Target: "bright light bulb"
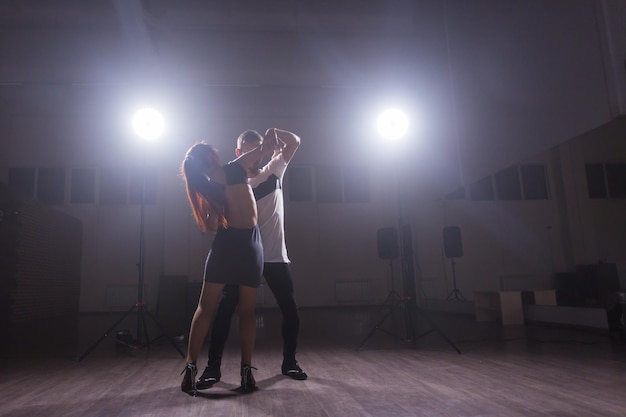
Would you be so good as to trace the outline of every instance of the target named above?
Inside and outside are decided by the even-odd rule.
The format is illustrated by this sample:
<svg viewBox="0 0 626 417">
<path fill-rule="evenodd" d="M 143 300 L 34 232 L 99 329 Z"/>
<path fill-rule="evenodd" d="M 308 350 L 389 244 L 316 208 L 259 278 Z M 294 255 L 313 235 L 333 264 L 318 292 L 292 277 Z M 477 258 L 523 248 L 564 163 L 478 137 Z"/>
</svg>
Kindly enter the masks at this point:
<svg viewBox="0 0 626 417">
<path fill-rule="evenodd" d="M 144 108 L 137 111 L 132 122 L 133 128 L 136 134 L 141 138 L 147 140 L 154 140 L 161 136 L 164 130 L 164 119 L 157 110 L 150 108 Z"/>
<path fill-rule="evenodd" d="M 381 113 L 377 121 L 377 126 L 379 134 L 385 139 L 394 140 L 402 138 L 406 133 L 408 129 L 408 118 L 400 109 L 389 109 Z"/>
</svg>

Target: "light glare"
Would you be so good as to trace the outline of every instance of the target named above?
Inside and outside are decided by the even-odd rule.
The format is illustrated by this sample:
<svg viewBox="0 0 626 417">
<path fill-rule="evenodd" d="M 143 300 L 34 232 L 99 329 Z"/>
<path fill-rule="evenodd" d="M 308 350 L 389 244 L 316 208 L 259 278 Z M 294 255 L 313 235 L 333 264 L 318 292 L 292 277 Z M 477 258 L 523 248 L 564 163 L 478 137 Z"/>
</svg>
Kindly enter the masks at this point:
<svg viewBox="0 0 626 417">
<path fill-rule="evenodd" d="M 164 119 L 157 110 L 150 108 L 143 108 L 136 112 L 132 122 L 135 133 L 141 138 L 147 140 L 154 140 L 162 135 L 164 128 Z"/>
<path fill-rule="evenodd" d="M 408 118 L 400 109 L 389 109 L 381 113 L 377 121 L 377 126 L 379 134 L 385 139 L 394 140 L 402 138 L 408 130 Z"/>
</svg>

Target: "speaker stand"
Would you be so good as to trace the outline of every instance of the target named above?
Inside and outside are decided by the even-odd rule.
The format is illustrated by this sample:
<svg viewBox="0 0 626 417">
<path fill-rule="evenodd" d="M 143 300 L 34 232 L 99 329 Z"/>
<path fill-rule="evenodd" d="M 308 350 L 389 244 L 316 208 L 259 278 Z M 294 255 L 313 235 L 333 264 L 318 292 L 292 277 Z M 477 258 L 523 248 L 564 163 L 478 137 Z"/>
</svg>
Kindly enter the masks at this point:
<svg viewBox="0 0 626 417">
<path fill-rule="evenodd" d="M 430 318 L 421 308 L 415 306 L 417 316 L 421 316 L 429 325 L 430 329 L 417 336 L 415 339 L 415 341 L 433 332 L 438 333 L 459 355 L 461 352 L 454 342 L 446 336 L 446 335 Z"/>
<path fill-rule="evenodd" d="M 405 296 L 400 296 L 394 289 L 394 281 L 392 260 L 390 258 L 389 262 L 391 273 L 392 288 L 384 302 L 383 307 L 388 303 L 391 302 L 389 309 L 372 328 L 365 337 L 358 345 L 355 350 L 359 351 L 375 333 L 377 331 L 383 332 L 405 343 L 414 343 L 419 339 L 433 332 L 438 333 L 457 353 L 462 354 L 458 348 L 441 330 L 430 318 L 423 310 L 418 307 L 411 297 Z M 401 307 L 404 311 L 403 315 L 406 335 L 402 337 L 383 328 L 384 323 Z M 430 329 L 416 336 L 415 331 L 416 327 L 413 321 L 413 317 L 417 318 L 422 317 L 429 325 Z"/>
<path fill-rule="evenodd" d="M 394 303 L 389 310 L 374 326 L 366 336 L 354 350 L 359 351 L 374 334 L 377 330 L 388 334 L 406 343 L 414 343 L 421 338 L 431 333 L 435 332 L 441 336 L 458 354 L 462 354 L 460 350 L 452 340 L 448 338 L 444 332 L 437 326 L 423 310 L 413 303 L 410 297 L 399 297 Z M 401 337 L 387 330 L 382 327 L 389 317 L 400 307 L 404 308 L 405 323 L 407 331 L 406 337 Z M 415 327 L 412 322 L 411 317 L 422 317 L 429 325 L 430 329 L 416 336 L 415 335 Z M 415 311 L 411 316 L 410 306 Z"/>
<path fill-rule="evenodd" d="M 358 345 L 355 350 L 359 351 L 367 342 L 374 334 L 377 330 L 388 334 L 404 342 L 413 342 L 414 340 L 409 337 L 401 337 L 387 330 L 382 327 L 385 322 L 391 317 L 396 310 L 403 307 L 407 312 L 405 302 L 407 301 L 407 297 L 401 297 L 398 295 L 393 302 L 386 314 L 384 314 L 381 318 L 372 328 L 362 341 Z M 392 294 L 387 297 L 389 299 Z"/>
<path fill-rule="evenodd" d="M 457 288 L 456 280 L 455 265 L 456 263 L 453 257 L 451 257 L 452 276 L 453 278 L 453 289 L 447 297 L 446 300 L 449 300 L 453 299 L 459 301 L 466 301 L 465 297 L 462 294 Z"/>
<path fill-rule="evenodd" d="M 389 264 L 391 281 L 391 289 L 378 311 L 379 312 L 387 307 L 390 308 L 372 328 L 366 336 L 359 344 L 356 348 L 357 352 L 369 339 L 378 330 L 384 332 L 404 341 L 408 340 L 408 338 L 402 338 L 381 327 L 395 311 L 403 305 L 404 299 L 400 294 L 395 291 L 395 283 L 393 267 L 393 257 L 388 259 Z"/>
<path fill-rule="evenodd" d="M 393 269 L 393 259 L 389 257 L 388 261 L 390 272 L 390 283 L 391 283 L 390 287 L 390 291 L 385 299 L 382 304 L 381 308 L 383 308 L 387 305 L 395 305 L 401 298 L 400 294 L 395 290 L 395 283 Z"/>
</svg>

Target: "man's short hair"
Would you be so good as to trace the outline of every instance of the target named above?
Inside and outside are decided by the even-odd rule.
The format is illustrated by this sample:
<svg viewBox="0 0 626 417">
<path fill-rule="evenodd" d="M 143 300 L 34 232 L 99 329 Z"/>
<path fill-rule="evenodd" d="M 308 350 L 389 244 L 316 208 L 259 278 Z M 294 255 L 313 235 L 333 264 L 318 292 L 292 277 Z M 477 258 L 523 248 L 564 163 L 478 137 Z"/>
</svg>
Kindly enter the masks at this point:
<svg viewBox="0 0 626 417">
<path fill-rule="evenodd" d="M 260 142 L 264 139 L 263 138 L 257 131 L 253 130 L 247 130 L 242 133 L 239 136 L 237 140 L 237 149 L 241 149 L 243 144 L 245 143 L 252 142 Z"/>
</svg>

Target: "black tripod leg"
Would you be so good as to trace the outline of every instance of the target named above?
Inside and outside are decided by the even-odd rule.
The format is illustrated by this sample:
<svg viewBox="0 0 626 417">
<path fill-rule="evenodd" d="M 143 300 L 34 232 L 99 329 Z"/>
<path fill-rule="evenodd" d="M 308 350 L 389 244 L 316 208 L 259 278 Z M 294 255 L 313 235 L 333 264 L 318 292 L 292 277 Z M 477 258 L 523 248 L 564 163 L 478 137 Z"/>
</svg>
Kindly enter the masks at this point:
<svg viewBox="0 0 626 417">
<path fill-rule="evenodd" d="M 384 300 L 382 304 L 383 306 L 389 303 L 389 301 L 393 302 L 395 297 L 393 292 L 390 292 L 387 296 L 385 300 Z"/>
<path fill-rule="evenodd" d="M 139 318 L 141 321 L 143 329 L 143 335 L 145 342 L 141 347 L 146 346 L 149 351 L 150 347 L 150 340 L 149 338 L 147 326 L 145 318 L 145 314 L 144 313 L 148 310 L 143 306 L 142 305 L 139 309 Z"/>
<path fill-rule="evenodd" d="M 109 328 L 99 339 L 86 350 L 83 354 L 79 356 L 77 360 L 80 362 L 103 340 L 108 336 L 110 332 L 114 330 L 128 315 L 134 310 L 136 306 L 132 306 L 128 311 L 124 313 L 124 315 Z"/>
<path fill-rule="evenodd" d="M 186 356 L 180 349 L 176 343 L 173 338 L 167 335 L 164 328 L 163 327 L 152 313 L 146 308 L 145 307 L 145 312 L 156 325 L 161 333 L 170 343 L 178 352 L 183 358 Z"/>
<path fill-rule="evenodd" d="M 383 311 L 384 309 L 389 307 L 393 308 L 397 302 L 400 298 L 396 293 L 392 291 L 388 294 L 386 298 L 376 311 L 376 315 Z"/>
<path fill-rule="evenodd" d="M 386 321 L 388 317 L 390 317 L 399 305 L 399 303 L 395 303 L 390 309 L 375 325 L 370 331 L 366 337 L 360 343 L 355 350 L 358 351 L 369 339 L 376 331 L 380 329 L 381 325 Z"/>
<path fill-rule="evenodd" d="M 428 334 L 433 332 L 437 332 L 453 349 L 457 351 L 458 354 L 461 354 L 461 352 L 451 339 L 449 339 L 439 328 L 439 327 L 434 324 L 427 314 L 422 311 L 418 308 L 416 311 L 426 320 L 431 328 L 429 331 L 425 332 L 418 336 L 417 336 L 416 340 Z"/>
<path fill-rule="evenodd" d="M 404 312 L 405 316 L 405 342 L 414 342 L 417 340 L 416 331 L 416 324 L 412 319 L 418 315 L 412 312 L 416 309 L 414 303 L 409 304 L 407 299 L 404 304 L 405 310 Z"/>
</svg>

